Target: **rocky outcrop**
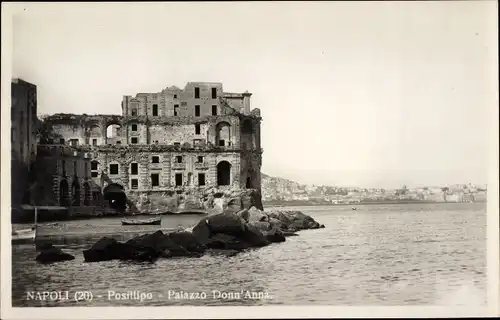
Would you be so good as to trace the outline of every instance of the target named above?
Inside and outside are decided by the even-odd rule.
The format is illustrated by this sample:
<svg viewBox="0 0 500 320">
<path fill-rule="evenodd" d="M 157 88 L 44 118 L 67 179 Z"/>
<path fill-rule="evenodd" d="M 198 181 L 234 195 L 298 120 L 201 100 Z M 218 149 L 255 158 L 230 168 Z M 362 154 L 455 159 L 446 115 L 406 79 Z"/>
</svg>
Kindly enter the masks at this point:
<svg viewBox="0 0 500 320">
<path fill-rule="evenodd" d="M 251 207 L 234 213 L 234 209 L 228 208 L 222 213 L 215 214 L 201 219 L 194 227 L 166 234 L 161 231 L 139 236 L 122 243 L 110 238 L 102 238 L 89 249 L 83 252 L 85 261 L 90 262 L 118 259 L 122 260 L 153 261 L 159 258 L 182 257 L 198 257 L 206 253 L 217 255 L 231 256 L 246 249 L 266 246 L 272 243 L 285 242 L 287 236 L 296 235 L 295 231 L 307 229 L 316 229 L 322 226 L 311 217 L 298 211 L 277 211 L 267 212 Z"/>
<path fill-rule="evenodd" d="M 64 252 L 60 249 L 52 246 L 52 244 L 48 244 L 41 248 L 41 251 L 37 257 L 36 256 L 36 261 L 37 261 L 41 263 L 50 263 L 57 262 L 74 260 L 76 258 L 72 255 Z"/>
</svg>

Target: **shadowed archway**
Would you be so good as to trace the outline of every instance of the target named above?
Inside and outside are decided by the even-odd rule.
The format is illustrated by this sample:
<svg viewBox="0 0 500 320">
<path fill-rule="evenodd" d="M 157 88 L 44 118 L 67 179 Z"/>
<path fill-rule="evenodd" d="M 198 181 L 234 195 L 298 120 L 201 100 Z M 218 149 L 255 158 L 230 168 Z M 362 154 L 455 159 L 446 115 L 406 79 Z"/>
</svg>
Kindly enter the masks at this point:
<svg viewBox="0 0 500 320">
<path fill-rule="evenodd" d="M 116 183 L 112 183 L 105 187 L 103 191 L 104 199 L 107 200 L 111 208 L 112 208 L 119 212 L 123 213 L 126 209 L 126 199 L 127 201 L 126 195 L 124 191 L 124 187 L 121 185 Z"/>
</svg>

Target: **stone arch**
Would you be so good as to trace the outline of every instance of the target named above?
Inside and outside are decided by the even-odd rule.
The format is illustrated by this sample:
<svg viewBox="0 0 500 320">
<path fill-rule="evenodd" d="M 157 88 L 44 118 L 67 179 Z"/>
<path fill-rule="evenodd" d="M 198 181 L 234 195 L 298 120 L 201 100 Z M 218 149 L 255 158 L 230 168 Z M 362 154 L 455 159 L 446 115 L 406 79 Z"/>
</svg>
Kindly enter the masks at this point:
<svg viewBox="0 0 500 320">
<path fill-rule="evenodd" d="M 117 183 L 112 183 L 108 185 L 103 189 L 104 200 L 107 200 L 111 208 L 112 208 L 119 212 L 124 212 L 126 208 L 127 204 L 127 198 L 123 186 Z"/>
<path fill-rule="evenodd" d="M 80 185 L 78 179 L 74 179 L 72 185 L 72 206 L 80 206 L 81 201 L 80 198 Z"/>
<path fill-rule="evenodd" d="M 219 146 L 229 146 L 231 141 L 231 126 L 228 122 L 222 121 L 223 122 L 219 122 L 216 126 L 216 145 Z"/>
<path fill-rule="evenodd" d="M 59 188 L 59 203 L 61 207 L 68 207 L 69 203 L 68 204 L 69 193 L 69 189 L 67 181 L 64 179 L 60 181 Z"/>
<path fill-rule="evenodd" d="M 84 204 L 85 206 L 89 206 L 91 204 L 92 196 L 90 185 L 88 182 L 86 182 L 83 184 L 84 194 Z"/>
<path fill-rule="evenodd" d="M 106 134 L 106 144 L 115 144 L 120 141 L 121 143 L 121 139 L 124 135 L 125 125 L 124 127 L 122 121 L 116 119 L 110 119 L 105 122 Z"/>
<path fill-rule="evenodd" d="M 222 161 L 217 164 L 217 185 L 221 186 L 230 185 L 231 183 L 231 164 L 227 161 Z"/>
</svg>

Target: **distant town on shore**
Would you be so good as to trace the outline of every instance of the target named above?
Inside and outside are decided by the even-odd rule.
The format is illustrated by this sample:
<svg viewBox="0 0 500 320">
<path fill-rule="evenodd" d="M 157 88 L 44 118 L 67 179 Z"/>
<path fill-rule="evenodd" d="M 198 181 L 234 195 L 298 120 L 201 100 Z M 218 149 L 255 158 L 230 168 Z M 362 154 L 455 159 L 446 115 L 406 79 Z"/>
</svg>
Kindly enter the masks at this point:
<svg viewBox="0 0 500 320">
<path fill-rule="evenodd" d="M 395 189 L 371 188 L 340 187 L 336 186 L 314 185 L 301 184 L 297 182 L 277 177 L 272 177 L 262 173 L 262 199 L 264 204 L 271 205 L 314 205 L 369 204 L 392 203 L 435 203 L 440 202 L 461 203 L 486 202 L 487 196 L 487 185 L 463 184 L 458 184 L 446 186 L 430 186 L 413 188 L 405 186 Z"/>
</svg>

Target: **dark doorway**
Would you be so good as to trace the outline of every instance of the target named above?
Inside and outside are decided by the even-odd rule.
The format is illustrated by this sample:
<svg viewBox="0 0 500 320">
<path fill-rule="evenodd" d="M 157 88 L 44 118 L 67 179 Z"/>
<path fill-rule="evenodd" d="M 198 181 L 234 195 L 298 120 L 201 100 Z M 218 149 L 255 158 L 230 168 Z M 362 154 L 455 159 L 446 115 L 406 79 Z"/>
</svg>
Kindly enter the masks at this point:
<svg viewBox="0 0 500 320">
<path fill-rule="evenodd" d="M 230 185 L 231 179 L 231 165 L 229 162 L 225 161 L 221 161 L 217 166 L 217 184 L 221 186 L 224 185 Z"/>
<path fill-rule="evenodd" d="M 61 207 L 68 207 L 68 188 L 69 190 L 68 184 L 66 180 L 62 180 L 60 183 L 59 190 L 59 203 Z"/>
<path fill-rule="evenodd" d="M 253 187 L 252 188 L 251 178 L 249 177 L 247 177 L 246 182 L 246 188 L 248 189 L 252 189 Z"/>
</svg>

